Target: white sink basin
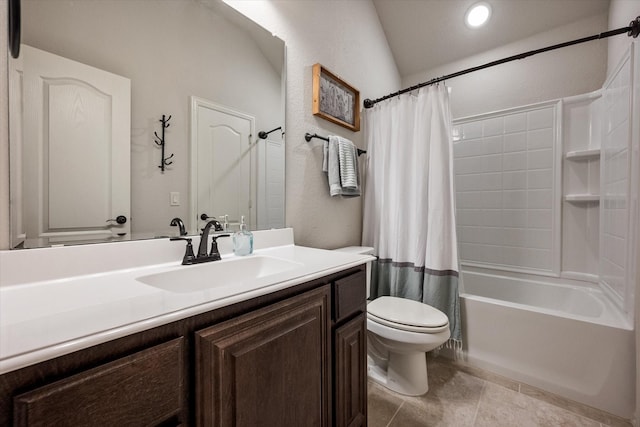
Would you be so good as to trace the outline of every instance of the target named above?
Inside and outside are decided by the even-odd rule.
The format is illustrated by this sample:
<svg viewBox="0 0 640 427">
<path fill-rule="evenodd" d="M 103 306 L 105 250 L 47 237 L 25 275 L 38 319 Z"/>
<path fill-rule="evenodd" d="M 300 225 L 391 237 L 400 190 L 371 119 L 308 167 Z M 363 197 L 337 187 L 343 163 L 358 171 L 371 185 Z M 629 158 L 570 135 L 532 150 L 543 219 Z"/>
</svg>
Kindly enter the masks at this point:
<svg viewBox="0 0 640 427">
<path fill-rule="evenodd" d="M 217 261 L 190 266 L 184 266 L 171 271 L 153 274 L 136 278 L 140 282 L 161 289 L 178 293 L 186 293 L 206 290 L 213 288 L 232 286 L 253 281 L 284 272 L 303 266 L 299 263 L 269 256 L 254 255 L 247 257 Z"/>
</svg>

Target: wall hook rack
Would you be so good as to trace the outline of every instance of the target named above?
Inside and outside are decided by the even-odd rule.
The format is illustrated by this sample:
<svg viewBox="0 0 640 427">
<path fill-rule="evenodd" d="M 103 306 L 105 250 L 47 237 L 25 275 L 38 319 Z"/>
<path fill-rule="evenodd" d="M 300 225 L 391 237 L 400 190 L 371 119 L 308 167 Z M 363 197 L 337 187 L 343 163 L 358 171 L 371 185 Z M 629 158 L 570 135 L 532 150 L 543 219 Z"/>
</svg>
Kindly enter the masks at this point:
<svg viewBox="0 0 640 427">
<path fill-rule="evenodd" d="M 169 156 L 165 158 L 165 147 L 166 143 L 165 138 L 165 129 L 170 126 L 169 120 L 173 117 L 170 114 L 167 118 L 165 115 L 162 115 L 162 119 L 158 120 L 162 123 L 161 137 L 154 130 L 155 142 L 161 149 L 161 162 L 159 167 L 163 173 L 165 170 L 165 166 L 171 165 L 173 162 L 168 160 L 173 158 L 174 154 L 173 153 Z"/>
</svg>

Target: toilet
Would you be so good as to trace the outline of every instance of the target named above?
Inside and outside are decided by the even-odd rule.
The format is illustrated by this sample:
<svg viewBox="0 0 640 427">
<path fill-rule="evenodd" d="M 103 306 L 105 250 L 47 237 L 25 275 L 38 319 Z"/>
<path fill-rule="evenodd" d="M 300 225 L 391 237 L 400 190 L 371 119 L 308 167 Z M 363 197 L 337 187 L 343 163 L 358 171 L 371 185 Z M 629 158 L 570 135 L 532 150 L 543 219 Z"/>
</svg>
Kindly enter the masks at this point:
<svg viewBox="0 0 640 427">
<path fill-rule="evenodd" d="M 445 343 L 450 338 L 449 322 L 448 317 L 442 312 L 433 307 L 416 301 L 383 295 L 367 304 L 368 376 L 374 381 L 400 394 L 416 396 L 428 392 L 426 352 L 433 350 Z M 373 254 L 373 248 L 353 246 L 336 250 L 362 254 Z M 367 263 L 367 297 L 369 299 L 371 266 Z"/>
</svg>

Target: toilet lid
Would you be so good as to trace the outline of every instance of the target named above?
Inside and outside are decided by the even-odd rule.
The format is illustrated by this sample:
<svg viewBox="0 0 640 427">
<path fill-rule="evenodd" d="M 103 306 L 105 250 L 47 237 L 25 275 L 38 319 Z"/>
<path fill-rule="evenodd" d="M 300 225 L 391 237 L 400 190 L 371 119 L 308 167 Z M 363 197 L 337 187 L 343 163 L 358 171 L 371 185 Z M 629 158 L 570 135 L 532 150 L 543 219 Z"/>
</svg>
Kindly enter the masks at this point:
<svg viewBox="0 0 640 427">
<path fill-rule="evenodd" d="M 372 315 L 383 320 L 399 324 L 420 328 L 439 328 L 448 324 L 448 318 L 444 313 L 437 309 L 428 305 L 415 301 L 407 299 L 395 297 L 384 296 L 371 301 L 367 306 L 367 312 Z"/>
</svg>

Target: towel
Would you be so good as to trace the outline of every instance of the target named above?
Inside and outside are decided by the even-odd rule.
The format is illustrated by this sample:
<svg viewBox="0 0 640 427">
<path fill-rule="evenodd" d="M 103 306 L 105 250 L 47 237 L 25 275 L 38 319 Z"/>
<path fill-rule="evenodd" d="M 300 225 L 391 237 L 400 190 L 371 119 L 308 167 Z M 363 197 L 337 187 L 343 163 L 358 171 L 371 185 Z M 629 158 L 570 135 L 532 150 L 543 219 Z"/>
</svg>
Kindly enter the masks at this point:
<svg viewBox="0 0 640 427">
<path fill-rule="evenodd" d="M 357 172 L 357 153 L 355 145 L 350 141 L 343 138 L 339 138 L 338 143 L 338 148 L 340 172 L 341 186 L 344 188 L 357 189 L 358 185 Z"/>
<path fill-rule="evenodd" d="M 357 149 L 353 143 L 347 139 L 339 136 L 329 136 L 329 141 L 324 143 L 324 148 L 323 171 L 328 174 L 329 191 L 331 196 L 355 197 L 360 196 L 360 184 L 358 162 Z"/>
</svg>

